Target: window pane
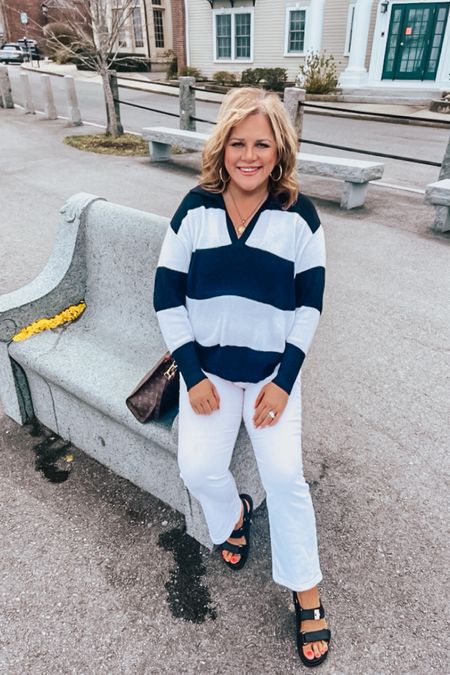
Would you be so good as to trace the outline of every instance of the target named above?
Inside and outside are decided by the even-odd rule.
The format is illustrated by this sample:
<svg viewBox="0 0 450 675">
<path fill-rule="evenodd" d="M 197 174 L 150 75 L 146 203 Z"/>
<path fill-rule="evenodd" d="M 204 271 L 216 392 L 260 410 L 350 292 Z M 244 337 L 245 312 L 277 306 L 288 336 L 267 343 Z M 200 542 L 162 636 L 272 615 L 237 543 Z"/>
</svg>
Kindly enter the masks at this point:
<svg viewBox="0 0 450 675">
<path fill-rule="evenodd" d="M 401 18 L 402 8 L 395 7 L 392 12 L 391 25 L 391 33 L 386 55 L 385 68 L 387 74 L 393 72 L 394 62 L 400 28 L 400 22 Z"/>
<path fill-rule="evenodd" d="M 290 12 L 289 38 L 288 45 L 288 52 L 300 52 L 304 51 L 305 25 L 305 10 L 296 10 Z"/>
<path fill-rule="evenodd" d="M 123 14 L 122 10 L 114 8 L 112 10 L 113 26 L 113 30 L 117 30 L 117 41 L 119 47 L 126 47 L 127 44 L 126 39 L 126 33 L 123 18 Z"/>
<path fill-rule="evenodd" d="M 438 13 L 437 18 L 434 35 L 432 38 L 432 45 L 428 65 L 425 72 L 434 76 L 436 73 L 438 65 L 438 59 L 444 35 L 446 23 L 448 7 L 443 7 L 438 9 Z"/>
<path fill-rule="evenodd" d="M 154 9 L 153 12 L 154 23 L 155 39 L 155 44 L 156 48 L 164 48 L 164 39 L 163 18 L 163 14 L 162 10 Z"/>
<path fill-rule="evenodd" d="M 250 58 L 251 42 L 251 18 L 250 14 L 235 14 L 235 29 L 236 45 L 235 58 Z"/>
<path fill-rule="evenodd" d="M 223 15 L 216 15 L 216 43 L 217 58 L 231 58 L 231 14 L 225 14 Z"/>
<path fill-rule="evenodd" d="M 140 9 L 141 8 L 137 7 L 132 10 L 132 20 L 134 36 L 135 47 L 144 47 L 143 35 L 141 13 Z"/>
</svg>

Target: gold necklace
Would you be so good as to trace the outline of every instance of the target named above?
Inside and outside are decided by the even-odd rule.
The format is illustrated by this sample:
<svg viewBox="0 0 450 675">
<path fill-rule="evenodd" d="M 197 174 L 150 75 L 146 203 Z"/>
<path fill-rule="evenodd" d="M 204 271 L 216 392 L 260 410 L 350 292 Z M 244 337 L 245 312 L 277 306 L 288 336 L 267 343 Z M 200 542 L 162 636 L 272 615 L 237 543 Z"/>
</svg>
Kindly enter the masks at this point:
<svg viewBox="0 0 450 675">
<path fill-rule="evenodd" d="M 266 193 L 261 201 L 257 205 L 254 209 L 248 216 L 244 218 L 240 212 L 235 199 L 230 188 L 229 191 L 230 195 L 239 217 L 241 221 L 241 225 L 238 228 L 238 233 L 241 234 L 245 231 L 247 225 L 246 224 L 256 212 L 265 201 L 268 193 Z"/>
</svg>

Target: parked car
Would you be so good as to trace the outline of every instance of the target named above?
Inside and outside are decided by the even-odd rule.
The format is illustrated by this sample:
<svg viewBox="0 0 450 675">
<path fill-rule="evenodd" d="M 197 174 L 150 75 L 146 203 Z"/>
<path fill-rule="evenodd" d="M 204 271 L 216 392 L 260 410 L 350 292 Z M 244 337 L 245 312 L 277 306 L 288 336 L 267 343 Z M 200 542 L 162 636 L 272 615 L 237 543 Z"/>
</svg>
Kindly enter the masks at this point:
<svg viewBox="0 0 450 675">
<path fill-rule="evenodd" d="M 13 63 L 22 63 L 26 60 L 27 56 L 25 51 L 19 43 L 6 43 L 0 50 L 0 63 L 6 64 Z"/>
<path fill-rule="evenodd" d="M 17 41 L 19 45 L 25 52 L 28 58 L 29 54 L 33 60 L 41 60 L 41 53 L 38 46 L 37 42 L 35 40 L 28 38 L 22 38 Z"/>
</svg>

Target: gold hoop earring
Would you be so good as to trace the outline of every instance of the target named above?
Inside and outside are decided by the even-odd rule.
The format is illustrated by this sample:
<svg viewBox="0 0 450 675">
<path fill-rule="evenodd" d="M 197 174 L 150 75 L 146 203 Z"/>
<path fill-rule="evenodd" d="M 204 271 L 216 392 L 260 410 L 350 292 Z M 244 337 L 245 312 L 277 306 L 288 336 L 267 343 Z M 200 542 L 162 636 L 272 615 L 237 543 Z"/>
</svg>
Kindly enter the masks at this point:
<svg viewBox="0 0 450 675">
<path fill-rule="evenodd" d="M 274 182 L 279 182 L 281 179 L 283 174 L 283 170 L 281 164 L 277 165 L 279 170 L 279 175 L 276 179 L 271 172 L 270 176 Z"/>
<path fill-rule="evenodd" d="M 219 175 L 220 179 L 225 186 L 230 180 L 230 176 L 228 174 L 228 180 L 226 180 L 223 178 L 222 171 L 222 167 L 220 167 L 219 170 Z"/>
</svg>

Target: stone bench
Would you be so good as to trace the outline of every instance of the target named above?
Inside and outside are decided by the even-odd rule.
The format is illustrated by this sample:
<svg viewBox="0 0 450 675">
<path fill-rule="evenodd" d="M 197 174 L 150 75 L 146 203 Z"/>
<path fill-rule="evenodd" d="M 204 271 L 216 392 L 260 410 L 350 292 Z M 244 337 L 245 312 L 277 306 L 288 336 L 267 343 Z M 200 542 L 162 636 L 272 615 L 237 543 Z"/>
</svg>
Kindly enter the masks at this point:
<svg viewBox="0 0 450 675">
<path fill-rule="evenodd" d="M 425 201 L 435 207 L 435 219 L 433 225 L 433 229 L 438 232 L 443 232 L 450 231 L 450 214 L 449 210 L 450 206 L 450 179 L 443 179 L 428 185 L 427 185 L 425 193 Z"/>
<path fill-rule="evenodd" d="M 328 177 L 345 181 L 340 204 L 342 209 L 351 209 L 363 205 L 366 197 L 369 181 L 380 179 L 383 175 L 384 165 L 376 162 L 346 158 L 316 155 L 302 152 L 297 152 L 297 168 L 299 173 Z M 171 154 L 171 146 L 176 145 L 183 149 L 201 151 L 208 137 L 208 134 L 185 130 L 162 127 L 143 128 L 143 138 L 149 142 L 150 160 L 154 162 L 170 160 Z"/>
<path fill-rule="evenodd" d="M 71 198 L 64 207 L 55 245 L 47 265 L 36 279 L 24 287 L 0 297 L 0 396 L 5 413 L 22 425 L 34 416 L 44 425 L 103 464 L 184 514 L 188 533 L 206 546 L 212 547 L 199 504 L 188 493 L 180 477 L 176 459 L 178 417 L 176 412 L 157 422 L 139 423 L 125 405 L 125 398 L 165 350 L 152 304 L 154 275 L 162 241 L 169 222 L 166 218 L 110 203 L 92 195 L 78 194 Z M 248 437 L 243 425 L 235 449 L 232 467 L 240 491 L 252 493 L 257 507 L 265 497 Z M 41 318 L 54 316 L 69 306 L 83 301 L 87 307 L 78 319 L 70 324 L 36 334 L 23 341 L 13 342 L 12 337 L 23 327 Z"/>
</svg>

